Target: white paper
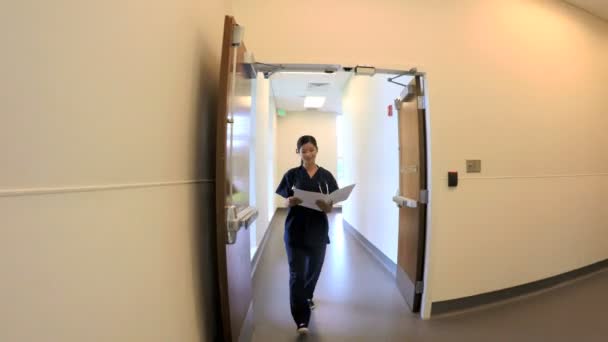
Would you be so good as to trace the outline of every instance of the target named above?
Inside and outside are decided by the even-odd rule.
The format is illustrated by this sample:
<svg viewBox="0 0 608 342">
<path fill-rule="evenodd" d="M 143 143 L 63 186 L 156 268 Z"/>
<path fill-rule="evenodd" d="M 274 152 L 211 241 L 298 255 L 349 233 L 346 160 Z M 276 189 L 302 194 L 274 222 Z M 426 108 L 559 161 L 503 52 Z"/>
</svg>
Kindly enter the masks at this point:
<svg viewBox="0 0 608 342">
<path fill-rule="evenodd" d="M 294 197 L 295 197 L 303 201 L 298 205 L 319 211 L 322 210 L 317 206 L 316 201 L 318 200 L 329 201 L 328 195 L 317 192 L 312 192 L 296 189 L 294 189 Z"/>
<path fill-rule="evenodd" d="M 317 192 L 306 191 L 298 189 L 294 189 L 294 197 L 298 198 L 303 201 L 298 205 L 302 206 L 319 211 L 322 210 L 317 206 L 316 201 L 321 200 L 328 202 L 332 201 L 334 205 L 339 202 L 343 201 L 347 199 L 354 188 L 355 184 L 353 184 L 346 187 L 337 190 L 328 195 Z"/>
<path fill-rule="evenodd" d="M 343 201 L 347 199 L 355 186 L 355 184 L 350 185 L 337 190 L 333 192 L 329 195 L 330 199 L 334 204 Z"/>
</svg>

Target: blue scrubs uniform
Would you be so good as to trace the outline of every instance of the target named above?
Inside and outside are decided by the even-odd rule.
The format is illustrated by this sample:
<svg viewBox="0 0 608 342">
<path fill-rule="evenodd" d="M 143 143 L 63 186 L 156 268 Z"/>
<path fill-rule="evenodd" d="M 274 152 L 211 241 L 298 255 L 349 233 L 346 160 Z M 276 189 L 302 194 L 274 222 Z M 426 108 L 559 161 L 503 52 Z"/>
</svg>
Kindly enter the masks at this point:
<svg viewBox="0 0 608 342">
<path fill-rule="evenodd" d="M 310 318 L 310 309 L 308 300 L 312 300 L 317 281 L 321 272 L 326 250 L 326 245 L 330 242 L 328 234 L 329 226 L 327 214 L 323 212 L 300 206 L 294 206 L 289 209 L 286 220 L 284 238 L 290 269 L 290 303 L 292 316 L 297 325 L 304 324 L 308 325 Z M 300 166 L 289 170 L 284 176 L 275 193 L 287 198 L 294 195 L 293 189 L 297 189 L 314 192 L 331 193 L 339 188 L 333 174 L 320 166 L 311 178 L 304 167 Z"/>
</svg>

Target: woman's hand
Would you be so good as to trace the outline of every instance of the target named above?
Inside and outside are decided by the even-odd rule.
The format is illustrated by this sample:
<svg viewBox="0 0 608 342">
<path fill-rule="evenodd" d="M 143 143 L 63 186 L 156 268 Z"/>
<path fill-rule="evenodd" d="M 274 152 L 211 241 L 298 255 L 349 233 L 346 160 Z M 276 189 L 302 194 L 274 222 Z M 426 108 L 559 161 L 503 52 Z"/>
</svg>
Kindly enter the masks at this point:
<svg viewBox="0 0 608 342">
<path fill-rule="evenodd" d="M 287 203 L 288 207 L 293 207 L 298 205 L 302 203 L 302 200 L 296 197 L 292 197 L 294 196 L 287 198 Z"/>
<path fill-rule="evenodd" d="M 322 200 L 318 200 L 315 202 L 317 205 L 323 212 L 327 213 L 331 212 L 333 204 L 333 202 L 332 201 L 326 202 Z"/>
</svg>

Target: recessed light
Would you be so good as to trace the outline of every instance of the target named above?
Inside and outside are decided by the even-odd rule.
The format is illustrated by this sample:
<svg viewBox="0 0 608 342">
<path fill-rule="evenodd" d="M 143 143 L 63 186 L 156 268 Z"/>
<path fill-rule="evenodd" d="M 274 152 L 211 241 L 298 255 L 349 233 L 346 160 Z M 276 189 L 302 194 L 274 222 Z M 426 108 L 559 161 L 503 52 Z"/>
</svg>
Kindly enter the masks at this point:
<svg viewBox="0 0 608 342">
<path fill-rule="evenodd" d="M 325 97 L 313 96 L 306 96 L 304 102 L 304 107 L 307 108 L 319 108 L 323 107 L 324 103 L 325 103 L 326 99 Z"/>
</svg>

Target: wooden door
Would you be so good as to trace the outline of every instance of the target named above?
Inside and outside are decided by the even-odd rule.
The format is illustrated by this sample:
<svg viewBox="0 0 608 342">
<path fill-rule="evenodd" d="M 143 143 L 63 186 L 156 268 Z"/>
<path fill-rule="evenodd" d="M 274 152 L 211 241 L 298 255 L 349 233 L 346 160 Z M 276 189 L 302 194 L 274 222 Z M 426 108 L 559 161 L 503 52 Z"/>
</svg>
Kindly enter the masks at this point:
<svg viewBox="0 0 608 342">
<path fill-rule="evenodd" d="M 400 193 L 396 197 L 400 198 L 399 205 L 399 230 L 398 253 L 397 282 L 400 291 L 413 312 L 419 312 L 422 297 L 425 238 L 427 206 L 426 147 L 424 97 L 421 76 L 415 76 L 409 86 L 408 96 L 401 101 L 398 111 L 399 141 L 399 185 Z"/>
<path fill-rule="evenodd" d="M 246 229 L 257 216 L 257 211 L 249 206 L 249 150 L 251 135 L 249 127 L 252 119 L 251 102 L 252 81 L 245 70 L 244 59 L 246 51 L 245 45 L 237 37 L 239 28 L 233 17 L 227 16 L 225 21 L 221 61 L 217 127 L 216 168 L 216 208 L 218 276 L 220 297 L 221 325 L 221 339 L 226 342 L 239 341 L 250 341 L 253 330 L 252 291 L 250 254 L 250 234 Z"/>
</svg>

